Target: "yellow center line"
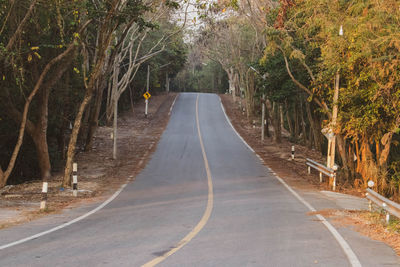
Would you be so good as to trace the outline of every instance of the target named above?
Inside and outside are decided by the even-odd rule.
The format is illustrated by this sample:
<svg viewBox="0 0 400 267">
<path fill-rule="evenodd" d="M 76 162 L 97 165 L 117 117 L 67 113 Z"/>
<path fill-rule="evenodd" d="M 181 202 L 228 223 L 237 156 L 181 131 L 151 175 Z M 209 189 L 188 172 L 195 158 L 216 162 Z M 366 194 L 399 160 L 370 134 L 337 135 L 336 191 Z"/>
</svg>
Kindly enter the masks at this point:
<svg viewBox="0 0 400 267">
<path fill-rule="evenodd" d="M 185 236 L 176 246 L 167 252 L 160 256 L 146 263 L 141 267 L 149 267 L 154 266 L 160 263 L 173 254 L 179 250 L 192 240 L 204 227 L 208 221 L 211 215 L 213 207 L 213 188 L 212 177 L 207 157 L 204 146 L 200 128 L 198 109 L 198 105 L 199 95 L 197 95 L 196 102 L 196 119 L 198 134 L 204 162 L 207 176 L 208 184 L 208 197 L 207 206 L 205 211 L 201 219 L 198 223 L 192 230 L 192 231 Z"/>
</svg>

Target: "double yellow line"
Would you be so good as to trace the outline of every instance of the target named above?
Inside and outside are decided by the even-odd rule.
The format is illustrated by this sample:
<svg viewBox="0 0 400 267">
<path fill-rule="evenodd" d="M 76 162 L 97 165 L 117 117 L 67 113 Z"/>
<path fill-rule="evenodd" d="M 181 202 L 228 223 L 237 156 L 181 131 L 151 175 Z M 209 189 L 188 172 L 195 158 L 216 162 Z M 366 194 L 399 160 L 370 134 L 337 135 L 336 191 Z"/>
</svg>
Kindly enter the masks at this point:
<svg viewBox="0 0 400 267">
<path fill-rule="evenodd" d="M 205 211 L 201 219 L 198 223 L 192 230 L 192 231 L 185 236 L 176 246 L 167 252 L 160 256 L 146 263 L 141 267 L 149 267 L 154 266 L 160 263 L 173 254 L 179 250 L 192 240 L 204 227 L 208 221 L 211 215 L 213 207 L 213 198 L 214 200 L 213 192 L 213 188 L 212 177 L 207 157 L 205 150 L 200 128 L 198 107 L 199 95 L 197 95 L 196 102 L 196 119 L 198 134 L 204 162 L 207 176 L 208 186 L 208 197 L 207 206 Z"/>
</svg>

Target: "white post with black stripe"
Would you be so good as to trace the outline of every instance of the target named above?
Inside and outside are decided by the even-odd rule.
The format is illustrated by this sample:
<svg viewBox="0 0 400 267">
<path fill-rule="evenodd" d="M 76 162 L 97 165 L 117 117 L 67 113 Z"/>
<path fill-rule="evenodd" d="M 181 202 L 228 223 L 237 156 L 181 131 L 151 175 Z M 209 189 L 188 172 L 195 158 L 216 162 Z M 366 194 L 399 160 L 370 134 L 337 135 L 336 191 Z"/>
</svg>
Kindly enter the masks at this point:
<svg viewBox="0 0 400 267">
<path fill-rule="evenodd" d="M 73 185 L 73 196 L 76 197 L 77 197 L 78 189 L 78 180 L 77 171 L 78 167 L 77 163 L 73 163 L 73 171 L 72 175 Z"/>
<path fill-rule="evenodd" d="M 48 186 L 48 182 L 43 182 L 42 189 L 42 193 L 40 206 L 40 210 L 45 210 L 47 206 L 47 198 Z"/>
<path fill-rule="evenodd" d="M 292 146 L 291 151 L 291 156 L 292 160 L 294 160 L 295 154 L 295 146 Z"/>
</svg>

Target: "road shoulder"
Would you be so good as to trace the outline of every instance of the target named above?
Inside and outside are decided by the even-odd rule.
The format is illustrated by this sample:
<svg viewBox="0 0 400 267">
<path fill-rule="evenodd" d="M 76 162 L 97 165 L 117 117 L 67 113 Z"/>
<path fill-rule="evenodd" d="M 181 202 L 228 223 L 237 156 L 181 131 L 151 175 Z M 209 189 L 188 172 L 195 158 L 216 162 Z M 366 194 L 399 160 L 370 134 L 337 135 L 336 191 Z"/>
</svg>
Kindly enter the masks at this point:
<svg viewBox="0 0 400 267">
<path fill-rule="evenodd" d="M 312 158 L 323 162 L 322 155 L 318 152 L 296 145 L 296 151 L 295 160 L 291 160 L 291 147 L 293 144 L 284 137 L 281 144 L 275 144 L 271 139 L 266 138 L 264 142 L 261 141 L 260 127 L 254 127 L 243 113 L 238 104 L 234 103 L 230 95 L 221 95 L 221 101 L 233 126 L 240 135 L 261 158 L 267 166 L 300 194 L 305 199 L 317 209 L 317 211 L 308 213 L 310 216 L 320 214 L 327 218 L 345 237 L 351 239 L 350 242 L 356 244 L 362 243 L 363 238 L 367 237 L 374 240 L 386 243 L 390 248 L 383 244 L 379 245 L 382 249 L 382 254 L 392 259 L 390 262 L 396 264 L 400 264 L 399 257 L 395 256 L 395 252 L 400 256 L 400 234 L 388 231 L 380 222 L 371 223 L 367 210 L 368 204 L 361 191 L 345 188 L 339 188 L 340 193 L 329 191 L 328 183 L 320 183 L 318 174 L 308 175 L 305 163 L 305 158 Z M 363 254 L 369 255 L 362 251 Z"/>
<path fill-rule="evenodd" d="M 50 216 L 61 217 L 66 216 L 63 220 L 75 216 L 80 212 L 68 212 L 72 209 L 85 211 L 107 199 L 127 181 L 133 181 L 138 173 L 143 169 L 155 150 L 158 142 L 169 121 L 168 113 L 178 94 L 171 93 L 153 96 L 149 104 L 149 115 L 145 119 L 144 112 L 144 100 L 137 104 L 134 111 L 127 111 L 119 118 L 118 160 L 112 160 L 112 140 L 110 136 L 113 128 L 104 126 L 98 128 L 96 133 L 92 152 L 80 152 L 76 157 L 78 165 L 78 184 L 79 190 L 77 198 L 73 197 L 70 189 L 60 190 L 62 173 L 55 174 L 49 183 L 48 208 L 45 212 L 39 212 L 41 186 L 42 182 L 39 180 L 14 186 L 8 186 L 0 191 L 0 230 L 13 226 L 36 220 L 40 218 Z"/>
</svg>

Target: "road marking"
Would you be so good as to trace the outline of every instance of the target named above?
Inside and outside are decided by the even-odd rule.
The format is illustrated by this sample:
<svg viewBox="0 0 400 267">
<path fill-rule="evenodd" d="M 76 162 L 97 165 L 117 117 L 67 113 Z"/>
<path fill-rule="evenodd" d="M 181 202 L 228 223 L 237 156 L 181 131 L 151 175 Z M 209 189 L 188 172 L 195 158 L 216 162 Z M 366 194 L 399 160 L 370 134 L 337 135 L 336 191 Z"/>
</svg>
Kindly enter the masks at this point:
<svg viewBox="0 0 400 267">
<path fill-rule="evenodd" d="M 207 176 L 208 186 L 208 197 L 207 206 L 202 218 L 189 234 L 188 234 L 173 248 L 167 252 L 160 256 L 146 263 L 141 267 L 149 267 L 154 266 L 160 263 L 173 254 L 179 250 L 192 240 L 204 227 L 208 221 L 211 215 L 213 207 L 213 188 L 212 177 L 207 157 L 204 146 L 200 128 L 198 109 L 198 105 L 199 95 L 197 95 L 196 102 L 196 119 L 198 134 L 204 162 Z"/>
<path fill-rule="evenodd" d="M 99 206 L 85 214 L 68 222 L 47 230 L 31 236 L 0 246 L 0 250 L 1 250 L 18 245 L 54 232 L 80 221 L 95 213 L 103 208 L 117 197 L 132 179 L 134 177 L 129 177 L 126 183 L 121 186 L 114 194 Z M 154 143 L 152 143 L 149 148 L 146 152 L 141 160 L 140 160 L 138 164 L 139 168 L 144 162 L 144 158 L 148 155 L 150 149 L 154 146 Z M 171 107 L 171 111 L 173 106 L 178 95 L 177 95 Z"/>
<path fill-rule="evenodd" d="M 319 219 L 330 232 L 334 237 L 339 244 L 346 255 L 352 267 L 362 267 L 361 263 L 358 258 L 344 238 L 340 234 L 326 219 L 326 218 L 319 214 L 314 215 Z M 278 180 L 290 192 L 304 205 L 312 212 L 316 212 L 316 209 L 303 198 L 293 189 L 281 178 L 274 172 L 273 173 Z M 221 106 L 226 118 L 228 123 L 229 123 L 234 131 L 237 135 L 248 148 L 249 146 L 247 143 L 240 135 L 236 130 L 230 121 L 223 106 L 221 100 Z M 250 150 L 257 154 L 253 149 Z"/>
<path fill-rule="evenodd" d="M 175 104 L 176 101 L 179 95 L 180 94 L 177 94 L 170 108 L 168 115 L 171 115 L 171 113 Z"/>
<path fill-rule="evenodd" d="M 253 148 L 248 145 L 247 143 L 240 135 L 236 130 L 230 121 L 227 115 L 224 107 L 222 103 L 222 100 L 221 103 L 221 107 L 225 116 L 226 119 L 229 125 L 230 125 L 237 135 L 247 147 L 248 149 L 254 153 L 256 153 Z"/>
<path fill-rule="evenodd" d="M 0 250 L 1 250 L 21 244 L 34 239 L 38 238 L 56 231 L 64 228 L 77 222 L 78 222 L 95 213 L 103 208 L 117 197 L 127 185 L 127 183 L 125 183 L 125 184 L 121 186 L 119 190 L 115 192 L 112 196 L 96 208 L 81 216 L 66 223 L 62 224 L 58 226 L 31 236 L 19 240 L 11 243 L 0 246 Z"/>
</svg>

